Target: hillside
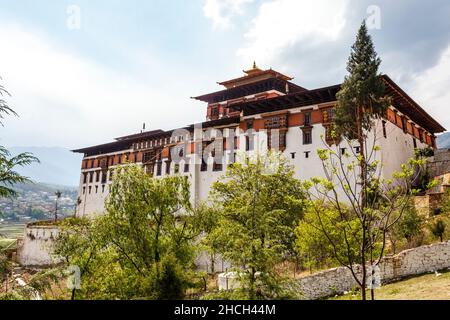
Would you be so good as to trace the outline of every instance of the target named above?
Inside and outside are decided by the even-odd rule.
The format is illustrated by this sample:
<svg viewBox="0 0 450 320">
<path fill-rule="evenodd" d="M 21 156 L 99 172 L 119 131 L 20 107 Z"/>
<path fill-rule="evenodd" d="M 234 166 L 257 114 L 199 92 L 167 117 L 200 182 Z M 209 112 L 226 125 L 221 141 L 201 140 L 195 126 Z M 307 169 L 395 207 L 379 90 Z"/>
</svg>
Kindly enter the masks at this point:
<svg viewBox="0 0 450 320">
<path fill-rule="evenodd" d="M 26 222 L 34 220 L 43 220 L 54 217 L 55 205 L 56 199 L 55 192 L 59 190 L 62 194 L 58 202 L 58 212 L 59 216 L 73 215 L 78 195 L 77 189 L 73 187 L 56 186 L 38 183 L 33 184 L 19 184 L 14 187 L 18 194 L 15 199 L 0 198 L 0 221 L 12 223 L 22 222 Z"/>
<path fill-rule="evenodd" d="M 13 155 L 24 152 L 31 152 L 37 157 L 38 157 L 41 163 L 37 164 L 33 164 L 29 166 L 21 168 L 17 168 L 17 171 L 23 175 L 30 177 L 33 181 L 50 184 L 68 186 L 78 186 L 79 182 L 80 169 L 81 165 L 82 155 L 73 153 L 67 149 L 59 147 L 10 147 L 9 150 Z"/>
</svg>

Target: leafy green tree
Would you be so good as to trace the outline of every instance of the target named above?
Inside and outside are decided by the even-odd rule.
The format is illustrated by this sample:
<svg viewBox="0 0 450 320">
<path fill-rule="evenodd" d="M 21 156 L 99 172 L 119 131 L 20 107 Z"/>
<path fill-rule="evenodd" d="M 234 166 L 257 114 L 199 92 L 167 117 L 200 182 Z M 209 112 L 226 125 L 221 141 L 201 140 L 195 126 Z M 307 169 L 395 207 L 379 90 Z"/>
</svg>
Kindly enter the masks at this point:
<svg viewBox="0 0 450 320">
<path fill-rule="evenodd" d="M 217 233 L 213 232 L 214 229 L 217 228 L 221 212 L 220 209 L 213 205 L 209 205 L 205 203 L 199 203 L 195 209 L 196 214 L 194 216 L 193 223 L 197 230 L 200 235 L 198 249 L 208 253 L 211 267 L 210 271 L 211 275 L 215 273 L 215 265 L 217 260 L 217 256 L 221 250 L 222 246 L 221 240 Z"/>
<path fill-rule="evenodd" d="M 310 268 L 314 267 L 318 268 L 322 268 L 338 264 L 345 261 L 346 264 L 359 260 L 359 250 L 358 245 L 360 242 L 360 232 L 356 218 L 357 217 L 353 217 L 354 221 L 343 220 L 339 218 L 339 213 L 333 207 L 318 201 L 314 206 L 310 206 L 306 209 L 304 218 L 301 220 L 296 230 L 296 247 L 299 253 L 304 255 L 306 262 L 306 266 Z M 315 208 L 321 208 L 320 211 L 324 213 L 319 217 Z M 346 240 L 346 233 L 353 235 Z M 343 225 L 348 223 L 348 227 Z M 344 204 L 340 204 L 344 208 Z"/>
<path fill-rule="evenodd" d="M 220 211 L 218 223 L 211 233 L 215 240 L 222 245 L 220 249 L 223 258 L 233 264 L 240 279 L 243 297 L 251 299 L 280 298 L 287 294 L 282 284 L 282 276 L 276 272 L 275 268 L 289 253 L 294 246 L 295 236 L 294 229 L 303 214 L 303 193 L 299 181 L 295 179 L 293 169 L 281 155 L 270 152 L 267 156 L 257 155 L 253 157 L 246 157 L 242 163 L 235 163 L 227 171 L 225 176 L 219 181 L 214 183 L 211 190 L 211 202 L 215 203 Z"/>
<path fill-rule="evenodd" d="M 30 153 L 22 153 L 12 157 L 9 151 L 4 147 L 0 145 L 0 198 L 11 198 L 17 196 L 17 192 L 13 188 L 14 184 L 21 183 L 31 182 L 29 178 L 21 175 L 15 170 L 18 167 L 26 166 L 34 162 L 39 162 L 39 160 Z M 17 116 L 17 114 L 8 104 L 4 97 L 10 95 L 3 85 L 0 85 L 0 125 L 3 125 L 3 120 L 6 115 L 12 115 Z M 0 276 L 9 269 L 1 266 L 0 267 Z M 0 250 L 0 260 L 5 261 L 6 259 L 2 252 Z M 6 266 L 6 263 L 1 262 L 3 266 Z M 0 218 L 4 215 L 0 212 Z"/>
<path fill-rule="evenodd" d="M 378 71 L 381 61 L 375 51 L 373 43 L 364 21 L 359 30 L 348 61 L 347 69 L 349 73 L 346 77 L 340 91 L 337 95 L 337 104 L 331 132 L 336 147 L 324 142 L 325 149 L 318 151 L 324 170 L 325 178 L 315 178 L 305 184 L 305 188 L 312 189 L 308 194 L 310 201 L 322 226 L 322 230 L 331 244 L 341 265 L 347 267 L 360 287 L 362 300 L 367 300 L 366 288 L 369 279 L 373 281 L 375 267 L 379 264 L 384 252 L 388 230 L 399 220 L 404 208 L 409 201 L 412 180 L 417 166 L 423 162 L 413 159 L 401 167 L 401 171 L 394 174 L 391 180 L 380 176 L 382 165 L 376 156 L 379 148 L 376 144 L 376 126 L 379 118 L 384 116 L 391 99 L 385 95 L 383 81 Z M 330 218 L 330 223 L 342 237 L 332 237 L 323 221 Z M 324 204 L 332 207 L 331 213 L 325 217 L 320 211 Z M 339 258 L 338 248 L 342 245 L 347 246 L 345 259 Z M 352 242 L 357 242 L 358 254 L 353 254 Z M 400 213 L 396 220 L 391 218 L 395 211 Z M 342 143 L 350 152 L 340 149 Z M 355 268 L 358 263 L 361 268 L 360 274 Z M 371 298 L 374 299 L 374 291 L 371 285 Z M 370 265 L 371 275 L 368 275 L 368 264 Z M 358 150 L 354 149 L 355 141 L 358 145 Z M 353 233 L 355 229 L 359 230 L 358 234 Z M 344 208 L 342 202 L 348 203 Z"/>
<path fill-rule="evenodd" d="M 422 233 L 422 229 L 424 220 L 419 214 L 416 209 L 412 201 L 409 201 L 405 206 L 403 212 L 399 218 L 400 212 L 396 212 L 393 214 L 391 219 L 398 220 L 388 232 L 388 236 L 391 244 L 394 255 L 397 251 L 397 244 L 398 240 L 402 239 L 406 239 L 408 246 L 412 246 L 414 239 Z"/>
<path fill-rule="evenodd" d="M 443 237 L 446 229 L 446 225 L 444 221 L 440 219 L 439 218 L 431 227 L 431 232 L 432 232 L 434 236 L 439 238 L 442 243 L 443 241 Z"/>
<path fill-rule="evenodd" d="M 160 179 L 152 178 L 140 167 L 128 164 L 115 175 L 106 204 L 106 213 L 92 220 L 74 220 L 74 225 L 64 229 L 58 238 L 55 253 L 65 258 L 66 266 L 79 265 L 82 284 L 80 290 L 73 290 L 72 297 L 95 299 L 179 299 L 184 297 L 186 289 L 195 285 L 196 275 L 193 270 L 194 248 L 191 241 L 198 236 L 192 223 L 193 219 L 189 202 L 189 186 L 185 177 L 177 176 Z"/>
<path fill-rule="evenodd" d="M 413 204 L 409 203 L 406 207 L 402 216 L 398 224 L 400 235 L 407 240 L 410 245 L 416 235 L 417 236 L 421 233 L 424 220 L 418 213 L 416 209 Z"/>
<path fill-rule="evenodd" d="M 0 197 L 13 197 L 17 195 L 16 191 L 12 188 L 14 184 L 31 182 L 29 178 L 23 176 L 16 172 L 15 168 L 32 164 L 34 162 L 39 162 L 39 160 L 30 153 L 22 153 L 12 157 L 9 151 L 0 145 Z M 8 104 L 4 97 L 10 95 L 2 85 L 0 85 L 0 125 L 3 125 L 3 120 L 6 115 L 12 115 L 17 116 L 17 114 Z"/>
</svg>

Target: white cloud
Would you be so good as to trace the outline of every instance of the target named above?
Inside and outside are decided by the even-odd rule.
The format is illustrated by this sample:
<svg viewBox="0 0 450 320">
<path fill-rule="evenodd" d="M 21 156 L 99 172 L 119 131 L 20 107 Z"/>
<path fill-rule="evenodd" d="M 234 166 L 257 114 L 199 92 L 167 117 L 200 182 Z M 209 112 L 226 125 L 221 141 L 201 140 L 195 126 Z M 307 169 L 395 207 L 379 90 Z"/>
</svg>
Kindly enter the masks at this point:
<svg viewBox="0 0 450 320">
<path fill-rule="evenodd" d="M 79 147 L 108 142 L 118 136 L 137 132 L 143 121 L 147 122 L 147 129 L 163 128 L 168 129 L 177 125 L 181 126 L 202 119 L 203 111 L 195 102 L 189 100 L 187 84 L 171 80 L 169 75 L 154 69 L 148 70 L 157 63 L 153 62 L 141 67 L 139 73 L 147 73 L 146 77 L 114 70 L 71 52 L 53 42 L 43 34 L 35 30 L 31 31 L 16 25 L 1 25 L 0 30 L 0 37 L 5 44 L 0 51 L 0 74 L 3 79 L 1 83 L 13 94 L 8 103 L 19 113 L 20 118 L 7 117 L 4 128 L 0 128 L 1 134 L 0 144 L 11 146 L 15 145 L 54 146 Z M 153 71 L 158 79 L 158 84 L 150 79 Z"/>
<path fill-rule="evenodd" d="M 249 3 L 253 2 L 253 0 L 205 0 L 203 8 L 204 16 L 212 20 L 214 28 L 227 29 L 231 27 L 233 18 L 240 15 L 244 14 L 244 6 Z"/>
<path fill-rule="evenodd" d="M 416 99 L 419 104 L 439 122 L 447 129 L 450 129 L 450 114 L 449 110 L 450 106 L 450 44 L 443 52 L 437 64 L 431 68 L 419 74 L 413 75 L 413 83 L 408 91 L 410 92 L 412 97 Z"/>
<path fill-rule="evenodd" d="M 348 0 L 334 0 L 332 1 L 320 0 L 311 1 L 307 0 L 274 0 L 263 4 L 259 8 L 257 16 L 253 19 L 250 30 L 245 35 L 246 40 L 246 45 L 239 49 L 237 55 L 248 61 L 256 60 L 264 64 L 269 64 L 275 61 L 278 55 L 291 46 L 305 40 L 305 46 L 310 46 L 325 41 L 331 41 L 336 40 L 339 36 L 346 23 L 345 14 Z"/>
</svg>

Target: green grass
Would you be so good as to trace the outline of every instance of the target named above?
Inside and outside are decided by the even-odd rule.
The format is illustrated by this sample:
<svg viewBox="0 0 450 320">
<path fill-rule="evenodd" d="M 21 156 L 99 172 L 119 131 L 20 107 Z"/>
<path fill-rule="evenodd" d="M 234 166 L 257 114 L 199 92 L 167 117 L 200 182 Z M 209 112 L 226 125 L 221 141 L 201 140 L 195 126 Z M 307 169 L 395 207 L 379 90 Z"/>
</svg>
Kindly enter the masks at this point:
<svg viewBox="0 0 450 320">
<path fill-rule="evenodd" d="M 7 249 L 11 249 L 15 247 L 17 239 L 22 238 L 24 234 L 24 231 L 25 225 L 21 224 L 0 224 L 0 250 Z"/>
<path fill-rule="evenodd" d="M 23 224 L 0 224 L 0 235 L 2 235 L 7 238 L 13 239 L 17 239 L 23 237 L 25 225 Z"/>
<path fill-rule="evenodd" d="M 438 277 L 435 273 L 413 277 L 383 286 L 380 288 L 375 290 L 375 299 L 378 300 L 450 300 L 450 271 L 440 272 Z M 330 298 L 332 300 L 360 300 L 360 293 L 350 293 L 342 296 Z M 368 297 L 370 297 L 370 291 L 368 291 Z"/>
<path fill-rule="evenodd" d="M 15 248 L 16 243 L 16 239 L 0 239 L 0 250 L 8 249 L 12 249 Z"/>
</svg>

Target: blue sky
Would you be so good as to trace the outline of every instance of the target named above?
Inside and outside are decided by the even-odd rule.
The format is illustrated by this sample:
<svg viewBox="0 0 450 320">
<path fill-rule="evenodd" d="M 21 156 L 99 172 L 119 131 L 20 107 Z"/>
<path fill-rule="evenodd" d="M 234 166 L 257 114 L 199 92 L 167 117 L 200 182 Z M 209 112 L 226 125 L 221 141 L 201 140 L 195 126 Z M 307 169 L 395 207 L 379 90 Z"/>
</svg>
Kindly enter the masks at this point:
<svg viewBox="0 0 450 320">
<path fill-rule="evenodd" d="M 0 1 L 0 38 L 2 42 L 0 53 L 0 72 L 2 83 L 13 95 L 8 100 L 20 115 L 18 119 L 8 118 L 0 136 L 0 143 L 9 146 L 58 146 L 74 148 L 111 141 L 115 137 L 138 131 L 144 121 L 150 129 L 168 129 L 204 120 L 205 105 L 188 97 L 220 89 L 216 82 L 240 76 L 242 69 L 250 67 L 254 59 L 261 68 L 273 68 L 295 77 L 295 83 L 311 88 L 339 83 L 345 75 L 345 63 L 357 29 L 362 20 L 373 17 L 372 5 L 379 9 L 380 27 L 370 29 L 383 62 L 382 70 L 393 78 L 446 127 L 450 127 L 450 93 L 450 3 L 445 0 L 424 1 L 410 0 L 388 1 L 332 0 L 242 0 L 138 1 L 98 0 L 94 1 L 28 0 Z M 71 30 L 67 24 L 74 15 L 66 10 L 72 6 L 79 8 L 80 29 Z"/>
</svg>

